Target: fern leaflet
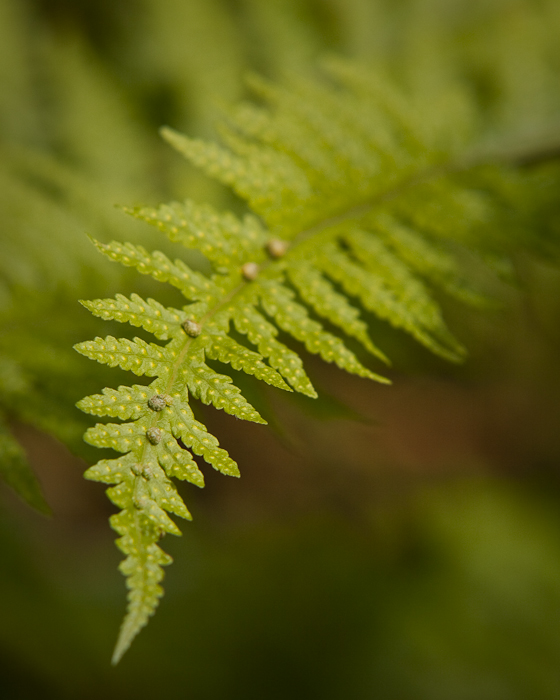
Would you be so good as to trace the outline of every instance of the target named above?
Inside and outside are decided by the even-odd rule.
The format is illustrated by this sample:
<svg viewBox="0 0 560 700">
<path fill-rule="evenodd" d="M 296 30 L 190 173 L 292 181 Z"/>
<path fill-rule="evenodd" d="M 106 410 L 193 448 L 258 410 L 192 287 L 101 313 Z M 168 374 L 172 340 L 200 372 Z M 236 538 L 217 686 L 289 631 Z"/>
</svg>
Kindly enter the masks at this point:
<svg viewBox="0 0 560 700">
<path fill-rule="evenodd" d="M 127 211 L 158 228 L 173 241 L 201 252 L 211 265 L 211 274 L 195 271 L 183 262 L 129 243 L 95 243 L 104 256 L 179 288 L 187 302 L 180 310 L 134 296 L 83 302 L 95 315 L 143 328 L 165 344 L 109 337 L 78 344 L 75 349 L 94 360 L 154 379 L 146 386 L 123 387 L 83 399 L 78 406 L 91 414 L 122 419 L 121 423 L 99 424 L 86 432 L 86 442 L 122 453 L 117 459 L 103 460 L 86 472 L 86 477 L 112 485 L 107 495 L 122 510 L 110 520 L 120 537 L 117 544 L 126 556 L 121 568 L 129 587 L 129 605 L 112 660 L 117 662 L 156 608 L 161 594 L 162 568 L 171 560 L 157 545 L 164 533 L 181 534 L 168 513 L 187 519 L 191 517 L 171 480 L 178 477 L 200 487 L 205 482 L 192 455 L 197 455 L 223 474 L 239 476 L 238 466 L 200 422 L 196 421 L 188 401 L 190 396 L 244 420 L 265 423 L 228 376 L 216 372 L 206 360 L 228 364 L 280 389 L 317 396 L 299 355 L 278 338 L 282 330 L 311 352 L 354 374 L 387 383 L 387 379 L 363 364 L 344 342 L 345 335 L 357 340 L 372 357 L 387 363 L 387 358 L 368 335 L 367 325 L 359 313 L 364 309 L 405 332 L 446 360 L 462 361 L 466 351 L 447 329 L 431 290 L 431 285 L 472 305 L 483 304 L 485 299 L 467 284 L 450 240 L 475 245 L 480 227 L 490 225 L 496 215 L 491 204 L 492 183 L 500 184 L 500 169 L 485 170 L 485 191 L 476 185 L 476 166 L 470 167 L 471 181 L 463 177 L 468 159 L 455 151 L 455 133 L 437 134 L 437 141 L 414 115 L 416 107 L 390 85 L 351 65 L 332 61 L 328 67 L 330 82 L 302 82 L 289 88 L 275 87 L 255 79 L 252 84 L 265 108 L 246 103 L 230 110 L 222 132 L 224 145 L 210 144 L 164 129 L 163 136 L 191 162 L 229 186 L 246 201 L 252 212 L 243 218 L 189 201 Z"/>
</svg>

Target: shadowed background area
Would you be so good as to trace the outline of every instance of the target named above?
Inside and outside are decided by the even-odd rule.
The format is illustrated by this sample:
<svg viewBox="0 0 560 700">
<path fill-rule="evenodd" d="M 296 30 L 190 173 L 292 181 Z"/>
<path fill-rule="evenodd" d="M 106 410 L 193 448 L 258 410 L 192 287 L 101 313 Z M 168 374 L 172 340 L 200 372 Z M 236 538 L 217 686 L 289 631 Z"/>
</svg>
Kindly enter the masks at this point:
<svg viewBox="0 0 560 700">
<path fill-rule="evenodd" d="M 116 669 L 108 663 L 124 607 L 123 583 L 107 518 L 114 510 L 100 486 L 81 479 L 87 464 L 51 436 L 48 422 L 13 420 L 10 427 L 27 452 L 54 513 L 50 520 L 36 514 L 0 486 L 0 697 L 4 700 L 169 697 L 195 700 L 285 698 L 370 700 L 552 700 L 560 696 L 560 631 L 559 324 L 560 274 L 552 256 L 516 261 L 519 288 L 486 282 L 503 307 L 481 315 L 446 302 L 448 325 L 470 350 L 465 366 L 447 366 L 396 331 L 374 327 L 394 361 L 391 388 L 348 376 L 307 355 L 303 358 L 320 396 L 317 401 L 260 390 L 246 380 L 270 426 L 255 426 L 203 407 L 204 418 L 241 466 L 242 480 L 227 479 L 205 468 L 206 489 L 181 488 L 194 518 L 180 539 L 167 537 L 166 548 L 175 560 L 165 579 L 166 594 L 158 612 Z M 452 52 L 474 92 L 487 106 L 488 123 L 507 123 L 493 77 L 498 71 L 519 119 L 527 102 L 535 106 L 558 82 L 519 88 L 515 71 L 531 75 L 531 47 L 539 46 L 542 17 L 559 18 L 552 2 L 373 1 L 363 0 L 128 0 L 116 4 L 98 0 L 2 0 L 0 10 L 1 147 L 9 156 L 0 177 L 38 191 L 60 215 L 52 229 L 125 238 L 163 243 L 111 206 L 189 197 L 239 209 L 239 201 L 176 158 L 157 138 L 157 127 L 166 122 L 193 135 L 212 137 L 218 105 L 244 97 L 243 73 L 252 69 L 274 78 L 305 70 L 316 57 L 333 50 L 366 61 L 386 63 L 405 83 L 428 84 L 440 67 L 441 47 Z M 25 278 L 28 327 L 45 320 L 62 329 L 52 346 L 62 359 L 75 341 L 104 332 L 100 320 L 64 322 L 77 313 L 75 298 L 136 290 L 147 281 L 98 265 L 37 272 L 29 230 L 40 229 L 41 212 L 29 223 L 6 188 L 0 199 L 5 218 L 3 244 L 23 240 L 17 273 Z M 68 434 L 54 433 L 76 450 L 86 420 L 71 407 L 78 397 L 101 388 L 83 362 L 84 380 L 59 390 L 67 398 Z M 45 310 L 37 300 L 45 283 L 65 299 Z M 518 51 L 508 63 L 494 45 L 509 38 Z M 38 178 L 40 157 L 56 162 L 59 191 L 52 188 L 53 164 Z M 9 306 L 0 287 L 2 323 L 9 327 Z M 415 50 L 417 74 L 403 68 Z M 560 60 L 550 55 L 552 75 L 559 77 Z M 10 293 L 21 293 L 6 271 Z M 53 233 L 53 250 L 67 245 Z M 118 384 L 111 369 L 106 383 Z M 21 161 L 23 151 L 37 160 Z"/>
</svg>

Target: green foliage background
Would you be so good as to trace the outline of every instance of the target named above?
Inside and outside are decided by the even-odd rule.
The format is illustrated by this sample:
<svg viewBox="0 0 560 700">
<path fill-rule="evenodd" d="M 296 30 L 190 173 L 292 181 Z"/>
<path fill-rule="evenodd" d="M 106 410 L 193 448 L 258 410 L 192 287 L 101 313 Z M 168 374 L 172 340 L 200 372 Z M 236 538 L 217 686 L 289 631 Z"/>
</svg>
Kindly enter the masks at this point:
<svg viewBox="0 0 560 700">
<path fill-rule="evenodd" d="M 182 541 L 169 544 L 176 561 L 162 609 L 122 667 L 109 671 L 106 660 L 123 605 L 106 520 L 110 509 L 94 486 L 81 485 L 78 466 L 54 443 L 25 426 L 49 433 L 91 462 L 81 436 L 88 423 L 72 406 L 80 397 L 119 382 L 71 351 L 72 343 L 109 331 L 76 304 L 76 299 L 124 293 L 154 294 L 149 282 L 105 262 L 82 233 L 162 247 L 150 230 L 114 209 L 113 204 L 153 204 L 185 196 L 239 209 L 232 195 L 187 167 L 156 138 L 162 122 L 195 136 L 213 137 L 215 107 L 246 95 L 242 77 L 249 68 L 275 79 L 304 70 L 327 50 L 385 65 L 396 78 L 428 94 L 447 71 L 460 69 L 483 107 L 487 131 L 551 129 L 551 153 L 558 145 L 559 11 L 556 2 L 406 2 L 247 0 L 227 1 L 27 2 L 4 0 L 0 3 L 1 251 L 1 406 L 8 425 L 33 458 L 56 517 L 47 525 L 5 494 L 0 530 L 2 543 L 0 648 L 5 697 L 147 697 L 156 692 L 178 697 L 553 698 L 559 694 L 560 525 L 558 513 L 558 275 L 553 265 L 559 222 L 557 200 L 543 202 L 535 245 L 542 257 L 516 260 L 525 293 L 484 280 L 509 309 L 483 319 L 449 305 L 448 320 L 472 351 L 467 367 L 450 369 L 387 332 L 401 374 L 392 374 L 411 392 L 367 388 L 312 363 L 312 377 L 334 397 L 314 407 L 265 395 L 275 406 L 281 443 L 211 415 L 241 464 L 244 478 L 232 487 L 212 480 L 195 501 L 197 528 L 190 527 Z M 340 399 L 366 422 L 354 424 Z"/>
</svg>

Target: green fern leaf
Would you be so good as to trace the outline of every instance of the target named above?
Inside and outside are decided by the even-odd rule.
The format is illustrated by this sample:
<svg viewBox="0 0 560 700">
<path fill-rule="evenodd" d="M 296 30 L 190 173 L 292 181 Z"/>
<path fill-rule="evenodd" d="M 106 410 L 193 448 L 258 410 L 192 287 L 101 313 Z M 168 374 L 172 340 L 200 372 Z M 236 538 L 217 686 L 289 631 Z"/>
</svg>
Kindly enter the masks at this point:
<svg viewBox="0 0 560 700">
<path fill-rule="evenodd" d="M 180 313 L 173 309 L 167 309 L 152 299 L 145 300 L 133 293 L 129 299 L 118 293 L 114 299 L 108 299 L 92 301 L 82 301 L 81 303 L 95 315 L 105 320 L 116 320 L 122 322 L 127 322 L 137 327 L 141 327 L 152 333 L 160 340 L 168 340 L 185 319 L 185 315 Z"/>
<path fill-rule="evenodd" d="M 194 419 L 193 413 L 187 404 L 175 406 L 173 420 L 170 426 L 170 430 L 175 437 L 181 440 L 183 444 L 195 454 L 204 458 L 206 462 L 223 474 L 238 477 L 239 473 L 238 466 L 225 450 L 219 447 L 218 439 L 208 433 L 205 426 Z"/>
<path fill-rule="evenodd" d="M 195 139 L 190 139 L 168 128 L 164 128 L 161 132 L 164 138 L 195 165 L 199 167 L 212 177 L 233 188 L 256 212 L 264 207 L 268 209 L 283 208 L 298 195 L 304 197 L 310 193 L 308 181 L 303 173 L 290 158 L 277 150 L 252 144 L 241 139 L 231 139 L 234 150 L 229 150 L 214 143 L 208 143 Z"/>
<path fill-rule="evenodd" d="M 132 387 L 127 387 L 121 386 L 117 391 L 106 387 L 101 394 L 87 397 L 78 402 L 77 406 L 82 410 L 93 415 L 116 417 L 125 420 L 132 418 L 137 419 L 146 411 L 146 403 L 149 397 L 149 393 L 145 387 L 136 385 Z"/>
<path fill-rule="evenodd" d="M 121 535 L 116 544 L 127 557 L 120 565 L 120 570 L 127 578 L 127 585 L 130 591 L 127 615 L 122 625 L 113 656 L 113 663 L 117 663 L 128 648 L 133 638 L 146 623 L 154 611 L 164 591 L 159 584 L 164 575 L 161 567 L 172 563 L 171 557 L 162 551 L 156 543 L 161 535 L 160 530 L 155 528 L 152 520 L 148 519 L 144 510 L 128 507 L 110 518 L 111 526 Z"/>
<path fill-rule="evenodd" d="M 385 244 L 412 270 L 440 288 L 450 296 L 472 306 L 487 307 L 492 305 L 488 299 L 468 286 L 467 282 L 463 279 L 456 261 L 453 256 L 420 234 L 390 218 L 377 217 L 376 222 L 376 228 Z"/>
<path fill-rule="evenodd" d="M 240 418 L 259 423 L 265 423 L 256 410 L 248 403 L 239 390 L 233 383 L 231 378 L 225 375 L 220 375 L 207 366 L 202 359 L 204 351 L 200 350 L 188 354 L 185 359 L 189 366 L 181 372 L 185 376 L 187 388 L 193 396 L 206 404 L 210 404 Z"/>
<path fill-rule="evenodd" d="M 237 262 L 240 264 L 249 258 L 257 243 L 266 244 L 267 232 L 254 216 L 247 215 L 241 220 L 229 212 L 221 214 L 208 205 L 200 205 L 188 200 L 183 203 L 174 203 L 156 208 L 147 208 L 125 209 L 130 214 L 155 226 L 165 233 L 171 241 L 183 244 L 185 247 L 198 250 L 219 268 L 228 268 Z"/>
<path fill-rule="evenodd" d="M 309 318 L 306 308 L 295 301 L 295 295 L 288 289 L 279 284 L 270 283 L 263 287 L 261 294 L 261 302 L 267 314 L 275 320 L 279 328 L 289 333 L 295 338 L 303 343 L 310 353 L 319 354 L 326 362 L 333 362 L 342 369 L 360 376 L 386 381 L 363 366 L 339 338 L 323 330 L 321 324 Z"/>
<path fill-rule="evenodd" d="M 287 271 L 290 279 L 304 301 L 317 313 L 346 332 L 346 334 L 359 340 L 366 349 L 385 363 L 390 363 L 384 354 L 375 346 L 370 339 L 367 332 L 367 324 L 360 319 L 358 309 L 350 304 L 347 298 L 336 291 L 332 283 L 315 268 L 312 264 L 302 261 L 291 266 Z"/>
<path fill-rule="evenodd" d="M 219 295 L 219 290 L 215 288 L 211 281 L 202 275 L 192 270 L 182 260 L 176 260 L 174 264 L 163 253 L 156 251 L 151 255 L 141 246 L 136 246 L 132 244 L 113 242 L 106 245 L 95 241 L 95 244 L 100 251 L 112 260 L 119 262 L 124 265 L 134 267 L 143 274 L 149 274 L 159 281 L 168 282 L 179 289 L 187 299 L 198 300 L 210 302 Z"/>
<path fill-rule="evenodd" d="M 50 509 L 45 500 L 38 482 L 27 460 L 23 450 L 15 439 L 10 433 L 6 425 L 0 419 L 0 477 L 25 501 L 37 510 L 46 514 L 50 514 Z"/>
<path fill-rule="evenodd" d="M 149 344 L 137 337 L 134 341 L 123 339 L 117 339 L 109 335 L 106 339 L 97 338 L 93 341 L 86 341 L 75 346 L 77 351 L 84 355 L 101 363 L 114 367 L 119 366 L 123 369 L 131 371 L 138 375 L 157 376 L 165 365 L 170 370 L 173 359 L 172 352 L 153 343 Z"/>
<path fill-rule="evenodd" d="M 201 338 L 204 345 L 205 355 L 210 359 L 230 364 L 234 369 L 241 370 L 273 386 L 291 391 L 290 387 L 285 383 L 280 374 L 263 362 L 260 354 L 241 345 L 227 335 L 219 332 L 202 334 Z"/>
<path fill-rule="evenodd" d="M 233 310 L 233 320 L 237 331 L 248 336 L 249 341 L 256 346 L 263 357 L 267 359 L 270 363 L 289 383 L 295 390 L 313 398 L 318 397 L 303 367 L 303 363 L 299 355 L 288 348 L 283 344 L 276 340 L 278 329 L 273 325 L 253 306 L 243 306 Z"/>
<path fill-rule="evenodd" d="M 280 331 L 311 352 L 349 372 L 381 382 L 389 381 L 366 365 L 344 342 L 347 336 L 358 341 L 373 361 L 389 362 L 371 338 L 361 312 L 365 310 L 403 330 L 439 356 L 461 362 L 466 351 L 447 329 L 431 289 L 432 285 L 468 303 L 483 304 L 483 297 L 466 282 L 457 250 L 466 242 L 472 250 L 485 238 L 479 233 L 495 215 L 489 196 L 476 191 L 476 168 L 467 150 L 457 156 L 455 134 L 434 134 L 414 117 L 416 106 L 386 81 L 341 61 L 330 61 L 328 82 L 300 81 L 285 89 L 254 79 L 251 83 L 265 107 L 245 104 L 231 110 L 222 131 L 224 146 L 188 138 L 166 128 L 162 135 L 191 162 L 228 186 L 247 201 L 252 213 L 241 218 L 189 201 L 126 211 L 158 228 L 173 242 L 202 253 L 210 265 L 208 274 L 131 243 L 94 243 L 107 257 L 179 288 L 187 302 L 181 309 L 165 308 L 156 301 L 124 296 L 82 303 L 98 317 L 125 322 L 154 334 L 164 345 L 111 337 L 80 343 L 75 349 L 94 360 L 154 379 L 148 386 L 122 387 L 83 399 L 78 406 L 91 414 L 116 418 L 127 422 L 100 424 L 86 431 L 86 442 L 123 453 L 121 458 L 101 461 L 85 473 L 88 478 L 112 485 L 108 496 L 122 511 L 110 521 L 120 535 L 119 546 L 127 557 L 120 570 L 128 577 L 129 606 L 113 658 L 117 662 L 159 603 L 162 566 L 170 562 L 156 544 L 164 533 L 180 534 L 168 513 L 189 519 L 190 515 L 170 480 L 175 477 L 203 487 L 204 481 L 194 457 L 198 456 L 222 473 L 238 477 L 238 465 L 196 419 L 189 404 L 191 397 L 242 419 L 265 423 L 229 377 L 218 373 L 207 361 L 227 364 L 273 386 L 317 396 L 298 353 L 283 342 Z M 496 255 L 491 244 L 479 256 Z M 494 167 L 494 178 L 500 181 L 500 169 Z M 470 168 L 471 180 L 460 178 Z"/>
</svg>

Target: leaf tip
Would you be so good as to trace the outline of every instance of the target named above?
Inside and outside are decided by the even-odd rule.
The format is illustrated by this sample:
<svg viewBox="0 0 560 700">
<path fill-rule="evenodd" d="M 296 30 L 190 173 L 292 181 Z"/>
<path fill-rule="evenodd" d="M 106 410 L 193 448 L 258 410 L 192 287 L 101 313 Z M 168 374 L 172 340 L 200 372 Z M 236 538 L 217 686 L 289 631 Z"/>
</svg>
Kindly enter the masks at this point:
<svg viewBox="0 0 560 700">
<path fill-rule="evenodd" d="M 116 666 L 120 661 L 130 646 L 132 640 L 126 640 L 120 635 L 112 655 L 111 662 L 111 666 Z"/>
</svg>

